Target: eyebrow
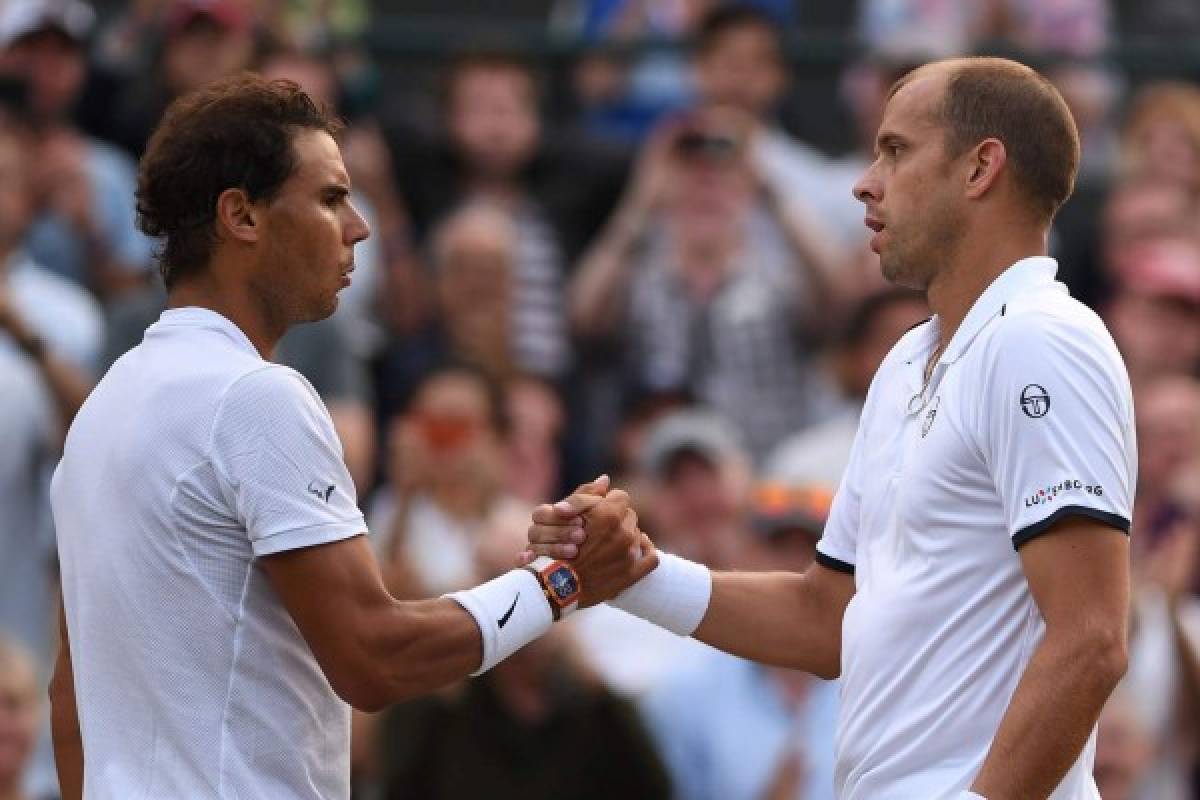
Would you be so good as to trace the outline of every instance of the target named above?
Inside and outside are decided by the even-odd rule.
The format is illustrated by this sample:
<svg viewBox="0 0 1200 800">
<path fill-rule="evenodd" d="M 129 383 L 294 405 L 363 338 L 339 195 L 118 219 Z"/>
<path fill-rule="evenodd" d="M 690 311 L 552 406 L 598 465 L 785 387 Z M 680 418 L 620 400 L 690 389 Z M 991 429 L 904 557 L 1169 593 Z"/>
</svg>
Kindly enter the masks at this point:
<svg viewBox="0 0 1200 800">
<path fill-rule="evenodd" d="M 877 157 L 881 151 L 890 146 L 907 144 L 907 140 L 901 135 L 891 132 L 886 132 L 879 135 L 876 140 L 874 153 Z"/>
</svg>

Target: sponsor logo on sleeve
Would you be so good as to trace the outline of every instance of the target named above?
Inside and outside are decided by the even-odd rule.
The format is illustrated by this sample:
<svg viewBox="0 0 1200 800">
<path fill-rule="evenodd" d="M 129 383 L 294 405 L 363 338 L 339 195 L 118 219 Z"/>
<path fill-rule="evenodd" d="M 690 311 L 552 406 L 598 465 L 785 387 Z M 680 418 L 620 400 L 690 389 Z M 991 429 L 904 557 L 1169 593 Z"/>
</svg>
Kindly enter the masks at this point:
<svg viewBox="0 0 1200 800">
<path fill-rule="evenodd" d="M 1021 410 L 1027 416 L 1034 419 L 1043 417 L 1049 412 L 1051 404 L 1050 396 L 1045 388 L 1037 384 L 1029 384 L 1023 390 L 1020 397 Z"/>
<path fill-rule="evenodd" d="M 1088 484 L 1077 479 L 1069 479 L 1057 483 L 1051 484 L 1026 497 L 1024 506 L 1027 508 L 1055 502 L 1058 497 L 1069 493 L 1080 493 L 1099 497 L 1104 495 L 1104 488 L 1098 484 Z"/>
<path fill-rule="evenodd" d="M 327 503 L 329 499 L 336 487 L 334 484 L 326 484 L 317 480 L 313 480 L 308 484 L 307 491 L 311 494 Z"/>
</svg>

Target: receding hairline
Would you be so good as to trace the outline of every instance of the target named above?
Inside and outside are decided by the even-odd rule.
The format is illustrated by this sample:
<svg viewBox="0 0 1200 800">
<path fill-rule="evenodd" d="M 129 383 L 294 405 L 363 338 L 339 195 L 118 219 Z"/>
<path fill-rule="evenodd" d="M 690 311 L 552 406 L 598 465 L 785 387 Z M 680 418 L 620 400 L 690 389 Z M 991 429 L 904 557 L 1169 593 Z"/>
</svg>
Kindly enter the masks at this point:
<svg viewBox="0 0 1200 800">
<path fill-rule="evenodd" d="M 1048 81 L 1034 69 L 1013 60 L 990 56 L 964 56 L 929 62 L 917 67 L 904 75 L 894 82 L 888 91 L 886 99 L 890 100 L 903 88 L 921 78 L 943 74 L 946 84 L 965 73 L 972 71 L 988 71 L 1003 72 L 1028 79 L 1040 85 L 1049 85 Z"/>
</svg>

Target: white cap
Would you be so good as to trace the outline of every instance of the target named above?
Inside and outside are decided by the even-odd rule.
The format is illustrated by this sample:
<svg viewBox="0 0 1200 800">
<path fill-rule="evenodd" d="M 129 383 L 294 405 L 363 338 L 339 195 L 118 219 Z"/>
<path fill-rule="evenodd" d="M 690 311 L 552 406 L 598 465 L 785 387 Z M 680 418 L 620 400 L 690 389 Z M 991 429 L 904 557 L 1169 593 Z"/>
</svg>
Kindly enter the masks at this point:
<svg viewBox="0 0 1200 800">
<path fill-rule="evenodd" d="M 59 30 L 74 40 L 83 41 L 95 25 L 96 15 L 91 5 L 81 0 L 11 0 L 0 7 L 0 47 L 6 48 L 25 36 L 46 30 Z"/>
</svg>

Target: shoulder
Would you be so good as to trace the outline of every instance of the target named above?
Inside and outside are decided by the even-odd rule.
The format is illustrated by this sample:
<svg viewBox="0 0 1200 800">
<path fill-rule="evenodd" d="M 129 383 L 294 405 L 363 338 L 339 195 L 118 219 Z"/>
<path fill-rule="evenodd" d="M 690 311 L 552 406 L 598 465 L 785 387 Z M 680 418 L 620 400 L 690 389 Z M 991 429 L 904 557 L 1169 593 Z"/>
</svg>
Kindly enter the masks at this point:
<svg viewBox="0 0 1200 800">
<path fill-rule="evenodd" d="M 272 363 L 259 363 L 233 380 L 225 392 L 225 402 L 274 404 L 282 401 L 291 402 L 302 402 L 315 398 L 316 394 L 311 385 L 299 372 L 288 366 Z"/>
<path fill-rule="evenodd" d="M 1093 366 L 1098 363 L 1120 362 L 1118 351 L 1110 333 L 1096 313 L 1064 292 L 1057 292 L 1047 295 L 1021 298 L 1007 305 L 992 328 L 983 349 L 989 366 L 995 367 L 998 360 L 1023 360 L 1042 359 L 1060 363 L 1065 367 L 1070 365 Z"/>
</svg>

